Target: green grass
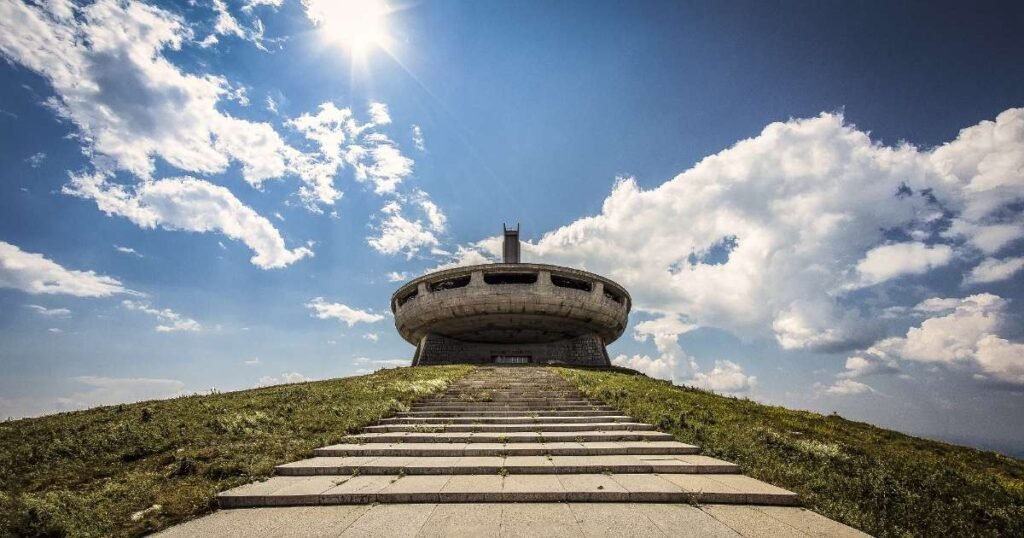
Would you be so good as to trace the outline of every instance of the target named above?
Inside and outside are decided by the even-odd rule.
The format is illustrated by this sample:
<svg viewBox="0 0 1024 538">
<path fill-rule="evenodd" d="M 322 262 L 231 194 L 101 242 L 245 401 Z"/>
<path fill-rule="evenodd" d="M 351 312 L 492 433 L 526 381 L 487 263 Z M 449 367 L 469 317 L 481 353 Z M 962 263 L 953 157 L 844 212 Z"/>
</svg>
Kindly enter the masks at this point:
<svg viewBox="0 0 1024 538">
<path fill-rule="evenodd" d="M 700 446 L 704 454 L 737 463 L 745 474 L 797 492 L 804 506 L 876 536 L 1024 536 L 1024 461 L 999 454 L 922 439 L 842 418 L 769 406 L 655 380 L 631 371 L 606 371 L 554 368 L 556 372 L 589 395 L 675 436 L 679 441 Z"/>
<path fill-rule="evenodd" d="M 331 444 L 388 414 L 405 409 L 411 401 L 444 390 L 449 382 L 473 370 L 468 366 L 386 369 L 371 375 L 226 393 L 114 406 L 0 423 L 0 536 L 138 536 L 213 510 L 216 492 L 269 476 L 275 465 L 311 456 L 311 449 Z"/>
</svg>

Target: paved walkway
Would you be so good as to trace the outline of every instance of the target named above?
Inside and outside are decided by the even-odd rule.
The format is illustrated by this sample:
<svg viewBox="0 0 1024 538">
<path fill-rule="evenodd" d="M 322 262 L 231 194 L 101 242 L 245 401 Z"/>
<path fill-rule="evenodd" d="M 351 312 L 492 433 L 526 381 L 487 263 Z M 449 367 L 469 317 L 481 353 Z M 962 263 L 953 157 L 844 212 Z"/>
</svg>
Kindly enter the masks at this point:
<svg viewBox="0 0 1024 538">
<path fill-rule="evenodd" d="M 700 455 L 698 447 L 673 441 L 672 437 L 600 403 L 592 402 L 548 369 L 534 367 L 484 367 L 456 382 L 440 397 L 415 404 L 411 410 L 380 422 L 342 444 L 317 449 L 313 458 L 279 466 L 273 478 L 220 493 L 221 512 L 166 530 L 161 536 L 818 536 L 864 536 L 855 530 L 798 507 L 796 494 L 740 474 L 735 464 Z"/>
</svg>

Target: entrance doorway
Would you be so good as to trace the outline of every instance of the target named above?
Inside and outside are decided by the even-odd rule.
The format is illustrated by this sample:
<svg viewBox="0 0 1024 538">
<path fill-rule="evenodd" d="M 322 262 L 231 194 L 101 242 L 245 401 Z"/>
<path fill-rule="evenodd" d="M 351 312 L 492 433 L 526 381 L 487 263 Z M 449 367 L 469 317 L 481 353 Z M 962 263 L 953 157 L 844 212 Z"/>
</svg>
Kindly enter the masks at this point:
<svg viewBox="0 0 1024 538">
<path fill-rule="evenodd" d="M 492 356 L 493 362 L 499 364 L 526 364 L 532 362 L 532 357 L 523 355 L 496 355 Z"/>
</svg>

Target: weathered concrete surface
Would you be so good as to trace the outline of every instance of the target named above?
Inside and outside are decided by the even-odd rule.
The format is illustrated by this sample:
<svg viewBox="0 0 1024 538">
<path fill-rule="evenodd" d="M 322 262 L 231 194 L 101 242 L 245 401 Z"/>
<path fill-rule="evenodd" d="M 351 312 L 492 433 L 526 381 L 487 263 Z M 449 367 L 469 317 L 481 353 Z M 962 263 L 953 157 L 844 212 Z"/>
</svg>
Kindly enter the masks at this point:
<svg viewBox="0 0 1024 538">
<path fill-rule="evenodd" d="M 802 508 L 790 507 L 752 507 L 732 505 L 700 505 L 653 503 L 464 503 L 448 504 L 426 503 L 422 504 L 298 507 L 225 510 L 169 529 L 156 535 L 161 538 L 232 537 L 345 537 L 368 536 L 409 537 L 567 537 L 667 537 L 750 538 L 863 537 L 867 535 Z"/>
<path fill-rule="evenodd" d="M 626 326 L 631 300 L 624 288 L 601 276 L 568 268 L 548 265 L 515 263 L 483 265 L 450 269 L 426 275 L 403 285 L 391 298 L 396 327 L 403 338 L 417 347 L 413 365 L 457 363 L 488 363 L 504 359 L 543 363 L 594 365 L 609 365 L 605 346 L 621 336 Z"/>
</svg>

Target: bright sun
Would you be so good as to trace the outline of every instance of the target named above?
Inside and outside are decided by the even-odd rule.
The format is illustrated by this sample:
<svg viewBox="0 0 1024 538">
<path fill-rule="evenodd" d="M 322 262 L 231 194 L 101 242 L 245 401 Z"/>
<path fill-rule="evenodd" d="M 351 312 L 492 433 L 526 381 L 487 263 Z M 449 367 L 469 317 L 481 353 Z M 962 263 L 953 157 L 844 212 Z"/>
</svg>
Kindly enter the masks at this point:
<svg viewBox="0 0 1024 538">
<path fill-rule="evenodd" d="M 363 57 L 374 47 L 387 48 L 389 39 L 387 30 L 386 19 L 390 12 L 388 7 L 382 0 L 309 0 L 309 13 L 327 40 L 341 45 L 348 49 L 353 56 Z"/>
</svg>

